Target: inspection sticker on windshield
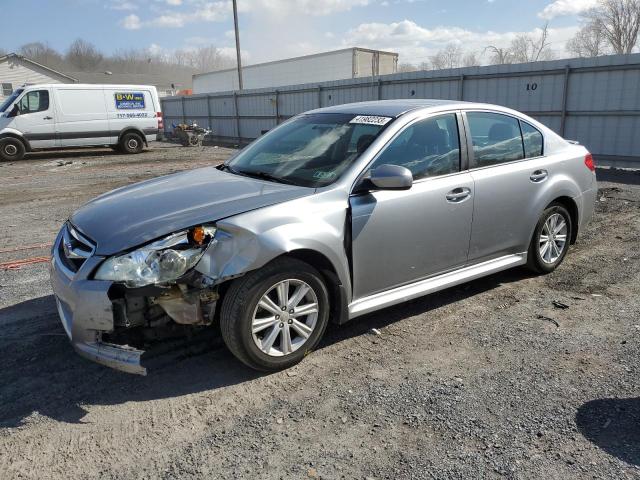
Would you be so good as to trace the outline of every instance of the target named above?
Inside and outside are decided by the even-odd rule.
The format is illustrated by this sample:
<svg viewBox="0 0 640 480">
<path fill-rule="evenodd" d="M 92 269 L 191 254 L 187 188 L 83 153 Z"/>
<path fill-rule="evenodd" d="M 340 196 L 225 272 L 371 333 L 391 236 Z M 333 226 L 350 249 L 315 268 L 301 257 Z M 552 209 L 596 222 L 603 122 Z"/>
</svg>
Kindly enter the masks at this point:
<svg viewBox="0 0 640 480">
<path fill-rule="evenodd" d="M 350 122 L 352 124 L 362 124 L 377 125 L 381 126 L 385 125 L 393 119 L 391 117 L 377 116 L 360 115 L 353 118 Z"/>
</svg>

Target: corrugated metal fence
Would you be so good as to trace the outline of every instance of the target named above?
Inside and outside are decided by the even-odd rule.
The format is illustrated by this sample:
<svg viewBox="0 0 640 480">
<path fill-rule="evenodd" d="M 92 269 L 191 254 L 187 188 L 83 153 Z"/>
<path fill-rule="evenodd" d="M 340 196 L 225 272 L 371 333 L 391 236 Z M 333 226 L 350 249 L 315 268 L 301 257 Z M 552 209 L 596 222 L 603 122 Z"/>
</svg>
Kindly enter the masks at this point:
<svg viewBox="0 0 640 480">
<path fill-rule="evenodd" d="M 170 133 L 172 124 L 195 122 L 213 130 L 213 141 L 245 143 L 286 119 L 299 113 L 316 108 L 354 102 L 383 99 L 414 98 L 452 99 L 499 104 L 527 113 L 547 125 L 566 138 L 579 141 L 594 153 L 599 164 L 640 168 L 640 54 L 601 57 L 590 59 L 574 59 L 511 65 L 503 65 L 434 71 L 410 72 L 370 78 L 326 82 L 315 85 L 303 85 L 168 98 L 162 100 L 166 132 Z"/>
</svg>

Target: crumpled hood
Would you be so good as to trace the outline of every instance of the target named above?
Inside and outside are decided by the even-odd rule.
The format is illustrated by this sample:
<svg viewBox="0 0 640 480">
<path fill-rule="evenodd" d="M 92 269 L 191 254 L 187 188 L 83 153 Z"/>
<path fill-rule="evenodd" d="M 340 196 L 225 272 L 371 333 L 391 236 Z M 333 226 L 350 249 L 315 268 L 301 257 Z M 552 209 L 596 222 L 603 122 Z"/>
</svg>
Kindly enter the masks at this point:
<svg viewBox="0 0 640 480">
<path fill-rule="evenodd" d="M 212 167 L 206 167 L 149 180 L 111 191 L 92 200 L 76 211 L 70 218 L 71 223 L 85 235 L 97 242 L 96 255 L 112 255 L 138 246 L 163 236 L 198 224 L 215 221 L 252 210 L 312 194 L 315 189 L 282 184 L 245 177 L 220 171 Z"/>
</svg>

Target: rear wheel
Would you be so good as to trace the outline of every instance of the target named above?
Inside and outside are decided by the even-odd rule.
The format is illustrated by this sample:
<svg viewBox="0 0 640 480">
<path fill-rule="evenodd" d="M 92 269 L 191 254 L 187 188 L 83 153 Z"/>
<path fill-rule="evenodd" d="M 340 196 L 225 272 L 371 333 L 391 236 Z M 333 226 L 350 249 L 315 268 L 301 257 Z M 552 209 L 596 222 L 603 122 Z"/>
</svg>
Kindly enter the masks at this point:
<svg viewBox="0 0 640 480">
<path fill-rule="evenodd" d="M 573 227 L 570 214 L 564 206 L 558 203 L 553 203 L 543 212 L 536 226 L 532 240 L 528 252 L 528 261 L 527 266 L 532 270 L 538 273 L 549 273 L 556 269 L 563 261 L 569 247 Z"/>
<path fill-rule="evenodd" d="M 132 154 L 136 154 L 141 152 L 144 146 L 143 140 L 139 134 L 133 133 L 126 133 L 121 139 L 120 144 L 120 150 L 126 153 Z"/>
<path fill-rule="evenodd" d="M 7 138 L 0 140 L 0 159 L 7 161 L 14 161 L 21 160 L 24 156 L 25 152 L 25 148 L 23 143 L 19 140 L 14 138 Z"/>
<path fill-rule="evenodd" d="M 244 363 L 254 369 L 264 371 L 277 371 L 297 364 L 318 344 L 327 326 L 329 314 L 329 297 L 321 275 L 310 265 L 295 259 L 280 259 L 233 282 L 223 300 L 221 315 L 221 330 L 224 341 L 233 354 Z"/>
</svg>

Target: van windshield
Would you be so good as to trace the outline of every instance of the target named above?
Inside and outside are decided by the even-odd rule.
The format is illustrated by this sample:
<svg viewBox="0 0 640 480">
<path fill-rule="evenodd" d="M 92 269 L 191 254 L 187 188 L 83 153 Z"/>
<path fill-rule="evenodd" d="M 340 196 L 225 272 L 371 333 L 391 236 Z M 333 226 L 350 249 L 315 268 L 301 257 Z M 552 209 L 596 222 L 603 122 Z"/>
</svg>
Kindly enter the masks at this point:
<svg viewBox="0 0 640 480">
<path fill-rule="evenodd" d="M 271 181 L 315 188 L 328 185 L 337 180 L 342 174 L 369 146 L 393 119 L 389 117 L 369 116 L 350 114 L 322 114 L 318 113 L 300 116 L 284 124 L 253 143 L 222 167 L 232 173 L 260 178 Z"/>
<path fill-rule="evenodd" d="M 11 105 L 24 90 L 25 89 L 19 89 L 17 90 L 16 90 L 8 97 L 5 100 L 0 106 L 0 113 L 5 112 L 7 108 Z"/>
</svg>

